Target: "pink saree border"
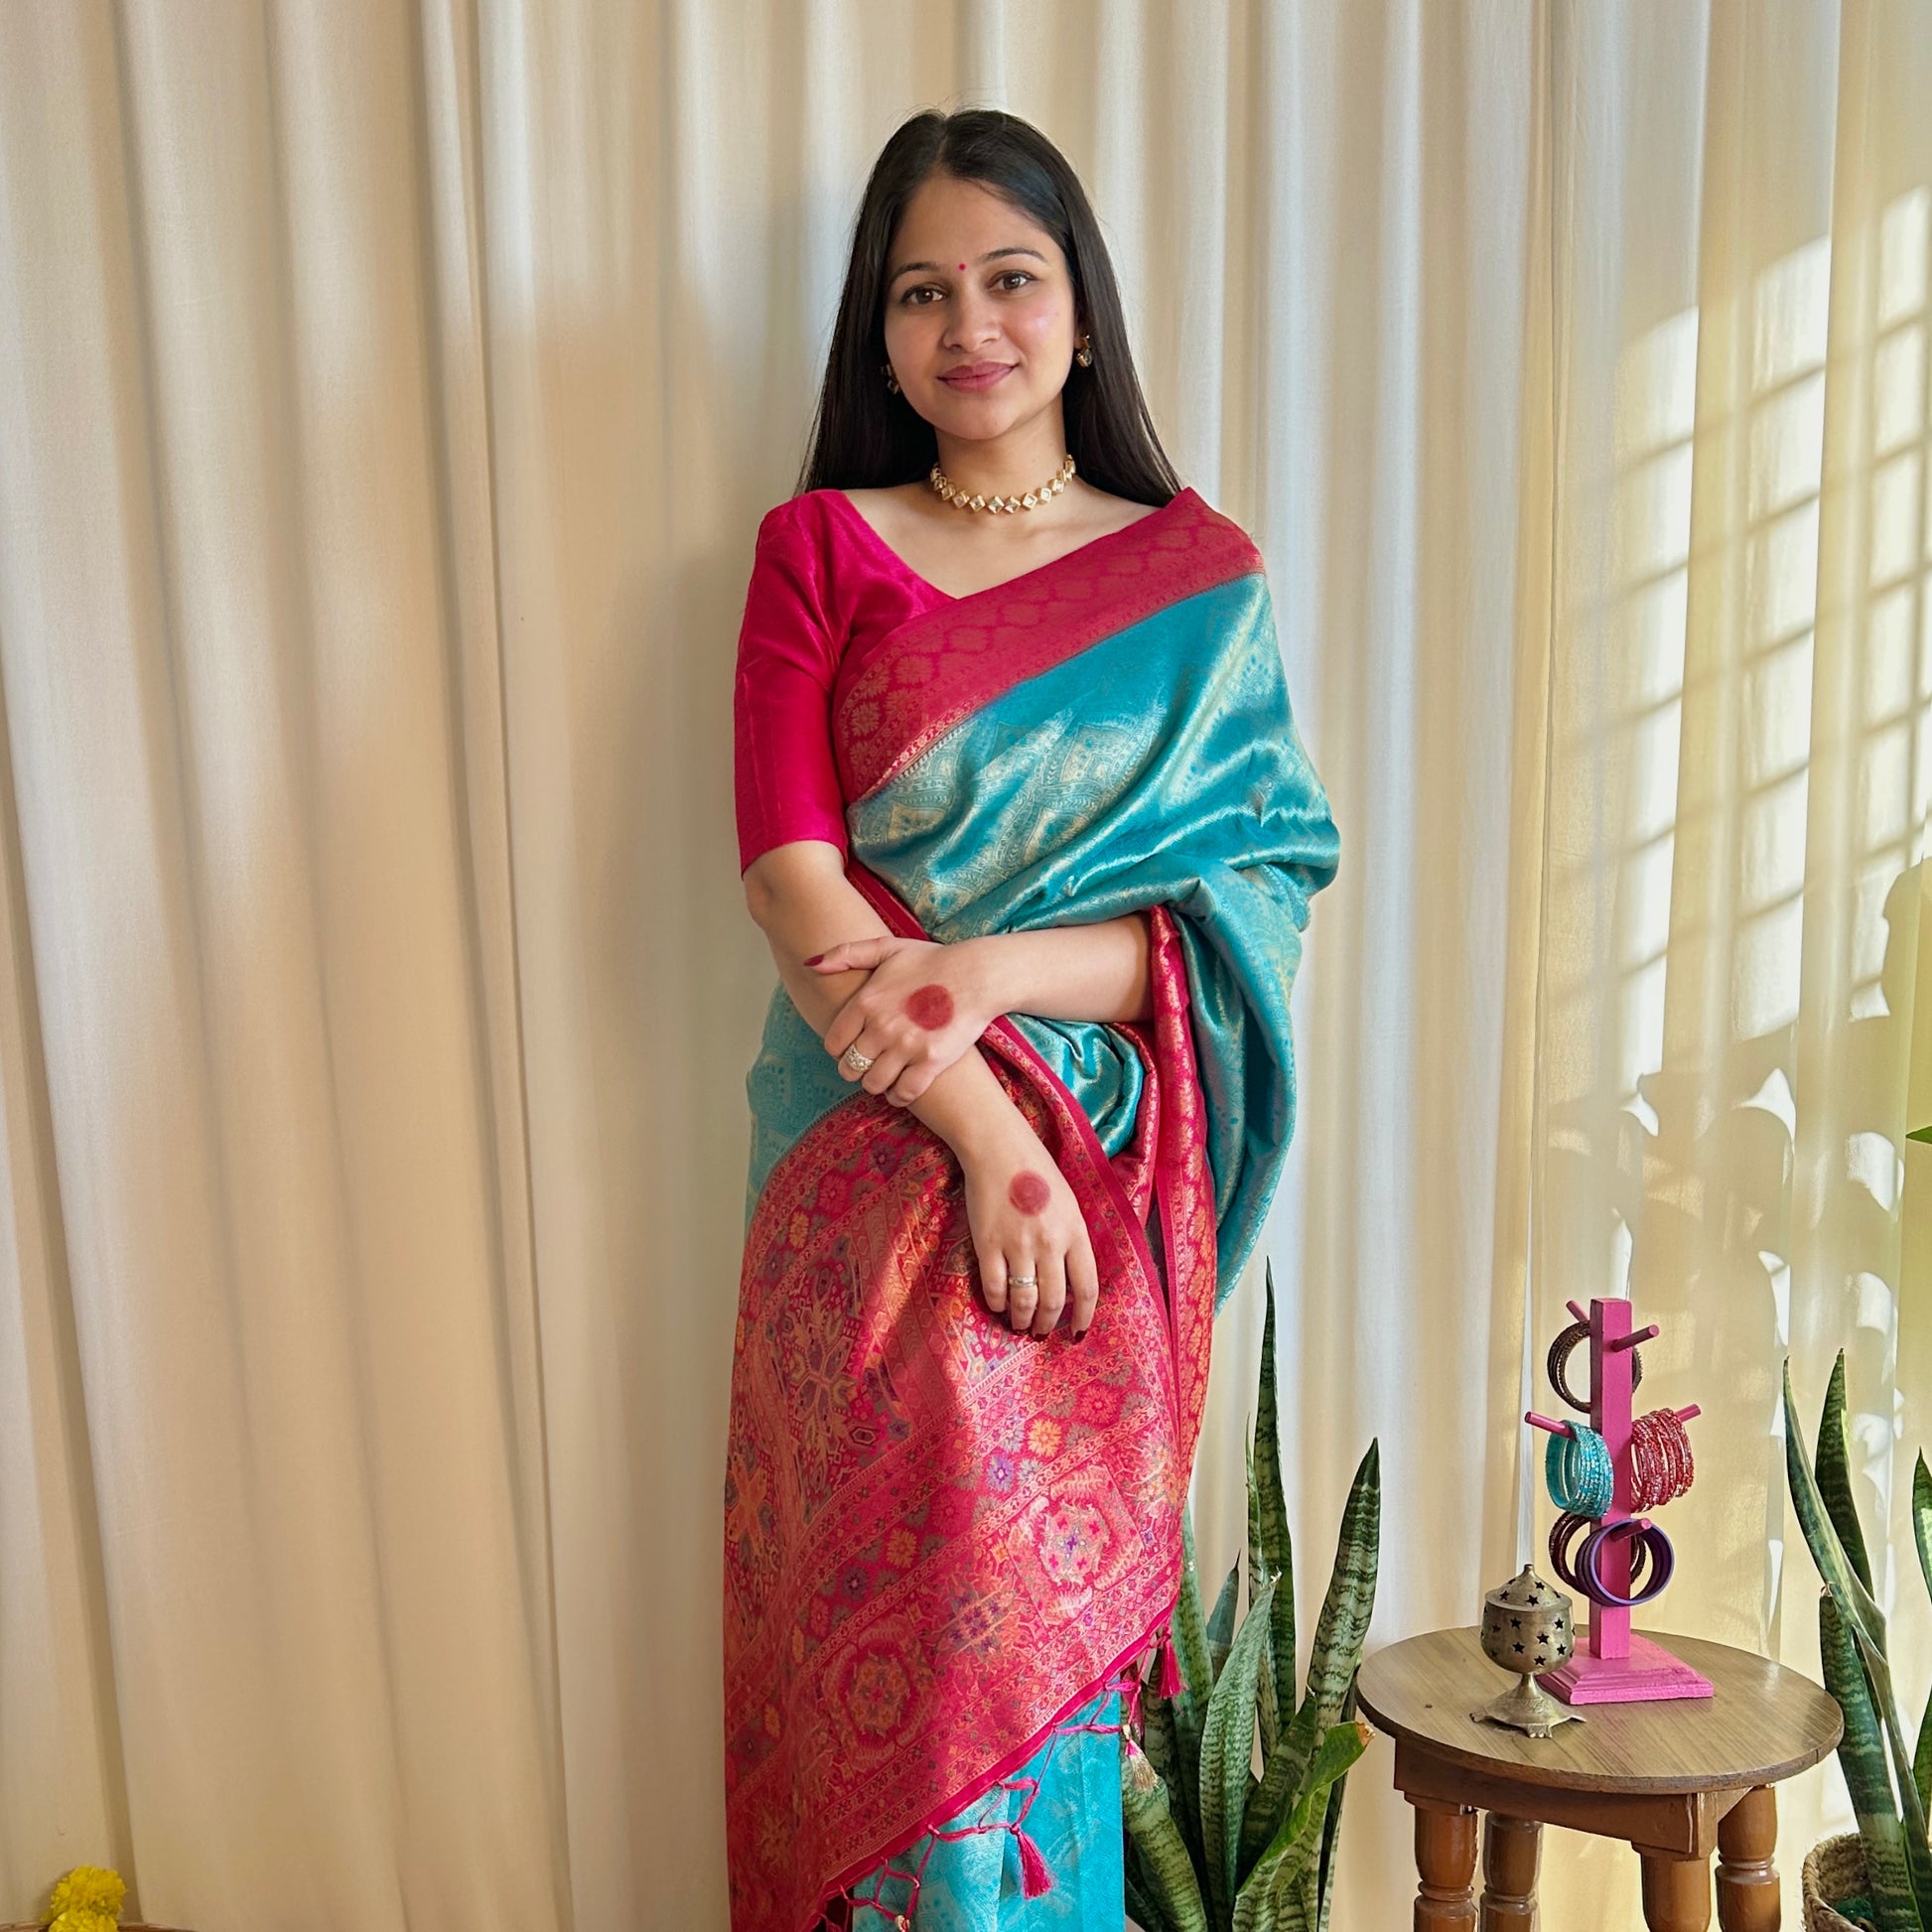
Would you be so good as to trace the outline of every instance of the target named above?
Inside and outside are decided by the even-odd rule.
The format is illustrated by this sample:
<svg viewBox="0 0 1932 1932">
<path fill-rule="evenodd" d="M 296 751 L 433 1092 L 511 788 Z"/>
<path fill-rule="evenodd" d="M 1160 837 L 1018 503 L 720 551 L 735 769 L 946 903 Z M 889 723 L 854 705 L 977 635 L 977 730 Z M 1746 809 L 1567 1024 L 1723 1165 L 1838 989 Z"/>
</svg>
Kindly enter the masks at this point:
<svg viewBox="0 0 1932 1932">
<path fill-rule="evenodd" d="M 1180 1367 L 1199 1329 L 1182 1311 L 1183 1302 L 1203 1303 L 1206 1331 L 1211 1338 L 1215 1289 L 1215 1231 L 1198 1074 L 1186 1018 L 1191 1004 L 1184 967 L 1170 908 L 1155 904 L 1149 911 L 1155 1039 L 1137 1022 L 1124 1025 L 1153 1076 L 1143 1088 L 1143 1103 L 1158 1123 L 1152 1180 L 1170 1263 L 1166 1293 L 1173 1359 L 1161 1365 L 1173 1410 L 1182 1467 L 1191 1470 L 1205 1397 L 1205 1358 L 1183 1391 Z M 1063 1702 L 1050 1721 L 875 1854 L 856 1861 L 830 1883 L 799 1932 L 808 1932 L 850 1888 L 979 1798 L 1031 1757 L 1070 1715 L 1120 1680 L 1121 1674 L 1159 1642 L 1178 1601 L 1178 1574 L 1163 1607 L 1108 1666 Z M 1024 1067 L 1064 1116 L 1090 1165 L 1093 1181 L 1112 1195 L 1149 1280 L 1160 1283 L 1164 1276 L 1141 1227 L 1143 1214 L 1079 1102 L 1025 1035 L 1003 1015 L 986 1030 L 1016 1067 Z M 858 860 L 848 861 L 847 877 L 898 936 L 927 938 L 923 925 L 891 888 Z M 1175 1194 L 1205 1201 L 1205 1242 L 1200 1212 L 1186 1213 Z M 1194 1104 L 1164 1102 L 1164 1094 L 1178 1087 Z M 1166 1132 L 1178 1113 L 1181 1124 Z"/>
<path fill-rule="evenodd" d="M 833 682 L 833 749 L 848 805 L 891 781 L 960 722 L 1013 685 L 1062 662 L 1101 639 L 1186 597 L 1264 568 L 1259 552 L 1244 531 L 1187 485 L 1150 515 L 1000 586 L 923 612 L 843 659 Z"/>
<path fill-rule="evenodd" d="M 1078 1150 L 1065 1170 L 1084 1210 L 1108 1227 L 1115 1268 L 1127 1260 L 1163 1314 L 1168 1346 L 1153 1350 L 1173 1429 L 1169 1502 L 1177 1521 L 1198 1437 L 1214 1297 L 1214 1224 L 1198 1079 L 1188 1033 L 1186 976 L 1170 909 L 1149 907 L 1154 1021 L 1125 1026 L 1150 1071 L 1133 1145 L 1108 1158 L 1083 1107 L 1008 1018 L 989 1026 L 982 1041 L 1044 1104 L 1059 1133 L 1062 1158 Z M 1135 1578 L 1134 1594 L 1153 1609 L 1136 1620 L 1105 1665 L 1052 1705 L 1052 1715 L 987 1765 L 922 1807 L 915 1821 L 895 1829 L 827 1876 L 809 1880 L 812 1898 L 787 1925 L 760 1907 L 735 1920 L 740 1932 L 808 1932 L 852 1888 L 1020 1767 L 1078 1708 L 1123 1679 L 1121 1673 L 1159 1641 L 1172 1615 L 1179 1585 L 1177 1545 L 1171 1565 L 1154 1576 Z M 847 874 L 893 931 L 924 937 L 916 918 L 886 883 L 855 860 Z M 745 1679 L 745 1665 L 764 1653 L 762 1637 L 752 1649 L 728 1641 L 727 1757 L 749 1712 L 729 1694 L 735 1684 L 756 1697 L 757 1679 Z M 807 1131 L 767 1176 L 767 1191 L 795 1157 L 810 1165 L 814 1136 L 848 1108 L 842 1104 Z M 1157 1264 L 1142 1221 L 1154 1207 L 1161 1213 L 1166 1267 Z M 855 1818 L 864 1816 L 866 1777 L 857 1772 L 845 1805 Z M 760 1838 L 756 1823 L 740 1814 L 736 1833 L 749 1845 Z M 766 1776 L 759 1797 L 767 1803 L 777 1796 Z M 779 1903 L 767 1880 L 757 1893 Z M 1112 1293 L 1127 1292 L 1117 1274 Z"/>
<path fill-rule="evenodd" d="M 1153 1038 L 1142 1022 L 1124 1025 L 1154 1077 L 1143 1090 L 1155 1113 L 1154 1197 L 1162 1217 L 1167 1274 L 1180 1279 L 1166 1295 L 1173 1356 L 1170 1365 L 1177 1438 L 1183 1461 L 1190 1468 L 1204 1407 L 1206 1368 L 1218 1276 L 1212 1181 L 1207 1160 L 1204 1102 L 1187 1017 L 1192 1001 L 1171 909 L 1150 906 L 1150 972 L 1154 1006 Z M 1001 1016 L 987 1030 L 1017 1066 L 1023 1066 L 1060 1113 L 1091 1164 L 1095 1183 L 1111 1196 L 1149 1281 L 1164 1280 L 1142 1226 L 1146 1208 L 1134 1201 L 1081 1104 L 1011 1021 Z M 847 877 L 899 936 L 928 938 L 917 918 L 884 881 L 857 860 L 848 861 Z M 1204 1298 L 1205 1329 L 1190 1312 Z"/>
</svg>

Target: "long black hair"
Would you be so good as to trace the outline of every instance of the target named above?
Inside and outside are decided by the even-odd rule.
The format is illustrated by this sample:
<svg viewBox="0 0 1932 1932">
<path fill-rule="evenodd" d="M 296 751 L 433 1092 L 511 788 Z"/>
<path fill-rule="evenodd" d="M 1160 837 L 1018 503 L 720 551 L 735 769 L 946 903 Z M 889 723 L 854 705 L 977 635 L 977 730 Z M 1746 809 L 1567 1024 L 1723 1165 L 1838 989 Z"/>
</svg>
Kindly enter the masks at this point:
<svg viewBox="0 0 1932 1932">
<path fill-rule="evenodd" d="M 1069 266 L 1075 301 L 1075 331 L 1089 336 L 1093 364 L 1071 363 L 1061 397 L 1065 437 L 1079 477 L 1099 489 L 1159 507 L 1181 487 L 1156 434 L 1132 360 L 1117 284 L 1101 232 L 1078 177 L 1054 145 L 1030 122 L 999 109 L 971 108 L 947 113 L 928 109 L 908 118 L 890 137 L 871 173 L 855 223 L 850 260 L 798 488 L 883 486 L 924 478 L 937 458 L 936 433 L 903 396 L 885 387 L 884 310 L 888 254 L 894 232 L 914 191 L 934 174 L 978 183 L 1010 202 L 1054 238 Z"/>
</svg>

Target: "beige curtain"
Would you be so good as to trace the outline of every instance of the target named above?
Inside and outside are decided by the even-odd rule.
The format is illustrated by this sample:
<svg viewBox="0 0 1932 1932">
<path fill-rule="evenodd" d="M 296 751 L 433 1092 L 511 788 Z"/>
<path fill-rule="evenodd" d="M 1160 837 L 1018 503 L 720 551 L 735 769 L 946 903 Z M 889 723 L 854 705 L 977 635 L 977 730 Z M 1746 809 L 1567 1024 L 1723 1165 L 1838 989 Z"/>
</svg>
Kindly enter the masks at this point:
<svg viewBox="0 0 1932 1932">
<path fill-rule="evenodd" d="M 1115 252 L 1154 413 L 1182 474 L 1253 532 L 1268 556 L 1294 693 L 1344 836 L 1298 996 L 1302 1123 L 1265 1248 L 1282 1292 L 1291 1497 L 1311 1610 L 1354 1459 L 1379 1435 L 1390 1495 L 1376 1641 L 1471 1616 L 1547 1523 L 1519 1416 L 1566 1298 L 1628 1289 L 1664 1327 L 1646 1386 L 1701 1405 L 1699 1486 L 1669 1518 L 1683 1560 L 1662 1622 L 1815 1665 L 1814 1579 L 1784 1510 L 1777 1382 L 1789 1351 L 1809 1420 L 1836 1349 L 1850 1351 L 1860 1469 L 1912 1697 L 1932 1674 L 1932 1624 L 1903 1522 L 1911 1452 L 1932 1438 L 1932 1179 L 1903 1132 L 1932 1113 L 1932 954 L 1919 958 L 1932 718 L 1932 10 L 1921 0 L 1468 0 L 819 4 L 243 6 L 6 0 L 0 39 L 0 1918 L 27 1914 L 70 1863 L 117 1864 L 146 1916 L 195 1927 L 504 1932 L 724 1925 L 717 1522 L 748 1124 L 742 1088 L 773 971 L 737 891 L 729 782 L 731 662 L 756 517 L 791 487 L 865 169 L 913 106 L 996 102 L 1038 121 L 1082 170 Z M 1204 1568 L 1232 1555 L 1261 1301 L 1252 1275 L 1224 1317 L 1196 1494 Z M 1354 1780 L 1339 1927 L 1401 1922 L 1412 1877 L 1384 1743 Z M 1549 1923 L 1634 1924 L 1634 1861 L 1563 1836 L 1545 1861 Z M 1783 1867 L 1848 1814 L 1830 1767 L 1786 1787 Z"/>
</svg>

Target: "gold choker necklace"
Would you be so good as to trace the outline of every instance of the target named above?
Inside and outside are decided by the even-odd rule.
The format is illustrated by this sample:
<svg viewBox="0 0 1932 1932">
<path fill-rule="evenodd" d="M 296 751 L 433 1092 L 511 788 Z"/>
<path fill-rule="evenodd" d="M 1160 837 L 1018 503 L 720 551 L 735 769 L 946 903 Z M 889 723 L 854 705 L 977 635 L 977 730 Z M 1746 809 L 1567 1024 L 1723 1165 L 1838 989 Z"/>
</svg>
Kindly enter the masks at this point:
<svg viewBox="0 0 1932 1932">
<path fill-rule="evenodd" d="M 929 472 L 928 480 L 935 492 L 962 509 L 1004 511 L 1032 510 L 1061 492 L 1074 474 L 1074 459 L 1069 451 L 1058 470 L 1048 483 L 1022 495 L 988 495 L 964 492 L 947 478 L 936 461 Z"/>
</svg>

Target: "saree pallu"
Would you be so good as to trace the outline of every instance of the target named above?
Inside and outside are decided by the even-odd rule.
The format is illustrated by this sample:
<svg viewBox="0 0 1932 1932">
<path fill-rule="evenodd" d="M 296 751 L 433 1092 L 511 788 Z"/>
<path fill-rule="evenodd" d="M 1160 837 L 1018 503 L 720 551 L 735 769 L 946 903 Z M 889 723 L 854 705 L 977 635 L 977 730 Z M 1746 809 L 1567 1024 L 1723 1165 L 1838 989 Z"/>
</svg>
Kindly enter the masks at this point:
<svg viewBox="0 0 1932 1932">
<path fill-rule="evenodd" d="M 727 1458 L 724 1580 L 728 1845 L 734 1932 L 805 1932 L 867 1875 L 953 1821 L 1011 1838 L 1029 1898 L 1054 1881 L 1026 1810 L 1045 1797 L 1044 1745 L 1107 1744 L 1118 1686 L 1164 1631 L 1180 1584 L 1180 1521 L 1206 1387 L 1213 1318 L 1254 1246 L 1293 1134 L 1296 1089 L 1288 1008 L 1311 895 L 1334 876 L 1336 829 L 1292 718 L 1262 560 L 1242 530 L 1188 488 L 1141 522 L 993 590 L 932 609 L 847 656 L 831 698 L 849 840 L 848 876 L 894 932 L 943 941 L 1146 913 L 1152 1018 L 1132 1025 L 1001 1017 L 978 1046 L 1064 1175 L 1086 1219 L 1102 1290 L 1084 1340 L 1017 1334 L 982 1302 L 957 1159 L 916 1117 L 845 1081 L 780 985 L 747 1086 L 755 1120 Z"/>
</svg>

